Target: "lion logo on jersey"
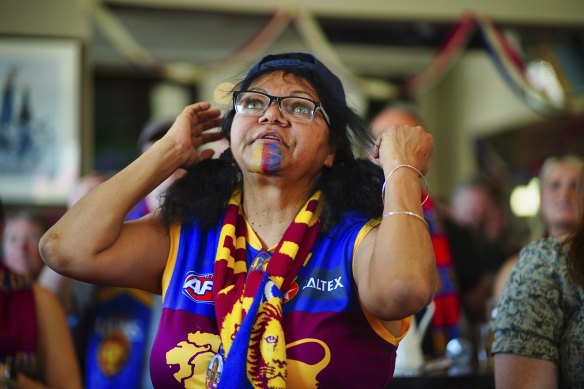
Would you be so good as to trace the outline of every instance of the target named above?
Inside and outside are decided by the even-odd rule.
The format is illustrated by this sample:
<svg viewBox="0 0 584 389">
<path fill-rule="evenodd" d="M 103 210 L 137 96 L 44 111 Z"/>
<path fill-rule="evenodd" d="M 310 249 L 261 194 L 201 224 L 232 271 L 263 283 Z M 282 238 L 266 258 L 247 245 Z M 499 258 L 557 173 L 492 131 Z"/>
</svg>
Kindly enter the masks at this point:
<svg viewBox="0 0 584 389">
<path fill-rule="evenodd" d="M 206 374 L 209 363 L 214 355 L 218 352 L 220 344 L 219 336 L 214 334 L 198 332 L 188 334 L 187 340 L 179 342 L 177 346 L 166 353 L 166 362 L 170 365 L 179 365 L 179 370 L 172 375 L 177 381 L 182 383 L 185 388 L 198 388 L 205 387 L 205 382 Z"/>
<path fill-rule="evenodd" d="M 99 345 L 97 356 L 100 369 L 106 377 L 111 377 L 119 373 L 120 370 L 124 367 L 130 356 L 131 352 L 131 343 L 127 336 L 121 331 L 112 331 L 106 335 Z"/>
</svg>

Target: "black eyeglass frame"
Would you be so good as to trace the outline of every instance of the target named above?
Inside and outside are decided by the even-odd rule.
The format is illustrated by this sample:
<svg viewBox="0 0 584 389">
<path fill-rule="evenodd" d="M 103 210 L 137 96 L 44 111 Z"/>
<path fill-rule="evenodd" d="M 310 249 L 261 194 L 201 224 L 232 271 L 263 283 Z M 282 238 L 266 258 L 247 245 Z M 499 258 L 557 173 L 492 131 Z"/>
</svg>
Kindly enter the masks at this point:
<svg viewBox="0 0 584 389">
<path fill-rule="evenodd" d="M 238 96 L 244 93 L 254 93 L 262 95 L 269 98 L 269 102 L 266 107 L 259 116 L 263 115 L 272 105 L 275 100 L 277 102 L 279 111 L 284 117 L 288 118 L 288 114 L 283 111 L 281 104 L 282 100 L 290 98 L 305 100 L 312 102 L 315 106 L 311 118 L 308 122 L 312 121 L 319 110 L 322 114 L 326 122 L 330 128 L 330 119 L 328 115 L 324 109 L 321 102 L 313 100 L 309 98 L 297 96 L 273 96 L 263 92 L 251 90 L 243 90 L 239 91 L 233 91 L 233 104 L 235 111 L 243 115 L 249 115 L 249 114 L 238 111 L 238 107 L 237 100 Z"/>
</svg>

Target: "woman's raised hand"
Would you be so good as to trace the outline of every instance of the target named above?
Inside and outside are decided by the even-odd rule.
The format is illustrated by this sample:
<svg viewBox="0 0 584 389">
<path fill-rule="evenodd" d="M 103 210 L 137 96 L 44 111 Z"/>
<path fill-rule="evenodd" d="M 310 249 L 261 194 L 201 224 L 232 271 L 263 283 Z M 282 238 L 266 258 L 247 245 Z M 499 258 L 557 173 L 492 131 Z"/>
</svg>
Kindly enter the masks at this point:
<svg viewBox="0 0 584 389">
<path fill-rule="evenodd" d="M 384 130 L 379 136 L 376 141 L 372 153 L 373 158 L 378 161 L 381 166 L 387 172 L 402 164 L 412 165 L 425 175 L 429 171 L 433 146 L 433 136 L 421 127 L 401 124 L 399 125 L 393 125 Z"/>
<path fill-rule="evenodd" d="M 207 102 L 201 102 L 186 106 L 176 119 L 172 126 L 164 137 L 171 140 L 180 152 L 184 154 L 184 163 L 182 167 L 187 167 L 197 163 L 204 159 L 209 158 L 215 153 L 211 148 L 200 152 L 199 148 L 208 143 L 216 141 L 223 138 L 223 135 L 215 131 L 207 131 L 219 126 L 222 120 L 220 109 L 211 109 L 211 104 Z"/>
</svg>

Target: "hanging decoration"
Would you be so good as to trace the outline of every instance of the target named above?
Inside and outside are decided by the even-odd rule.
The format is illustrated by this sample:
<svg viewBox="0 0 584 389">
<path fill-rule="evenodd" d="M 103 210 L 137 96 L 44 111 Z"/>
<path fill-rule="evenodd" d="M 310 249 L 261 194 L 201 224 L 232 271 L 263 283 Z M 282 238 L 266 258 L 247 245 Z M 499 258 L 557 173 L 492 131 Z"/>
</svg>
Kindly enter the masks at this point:
<svg viewBox="0 0 584 389">
<path fill-rule="evenodd" d="M 569 100 L 561 102 L 550 99 L 544 91 L 533 86 L 526 75 L 526 68 L 520 57 L 501 31 L 486 16 L 473 13 L 465 13 L 455 25 L 427 68 L 399 85 L 380 79 L 362 77 L 355 74 L 345 65 L 322 30 L 313 14 L 306 10 L 296 10 L 281 8 L 275 10 L 265 25 L 244 44 L 219 63 L 210 63 L 202 65 L 179 63 L 168 63 L 155 58 L 144 49 L 138 43 L 100 0 L 86 2 L 86 10 L 120 54 L 130 62 L 147 69 L 165 78 L 184 83 L 197 83 L 211 73 L 250 63 L 265 54 L 276 40 L 290 27 L 296 28 L 303 41 L 312 52 L 318 53 L 322 60 L 333 68 L 352 79 L 363 94 L 374 99 L 391 100 L 399 97 L 400 91 L 412 96 L 422 94 L 436 85 L 453 66 L 462 55 L 473 34 L 477 32 L 481 35 L 485 49 L 501 76 L 513 91 L 533 110 L 542 114 L 550 114 L 574 110 L 575 105 L 571 105 Z"/>
<path fill-rule="evenodd" d="M 441 47 L 429 66 L 419 74 L 406 81 L 406 91 L 411 94 L 420 94 L 432 87 L 443 77 L 445 73 L 461 55 L 462 51 L 471 38 L 473 33 L 477 32 L 481 34 L 484 48 L 500 74 L 507 84 L 520 98 L 526 105 L 536 112 L 546 115 L 568 111 L 570 107 L 565 103 L 560 103 L 551 99 L 544 91 L 534 88 L 528 79 L 525 65 L 510 43 L 497 27 L 486 16 L 472 13 L 465 13 L 453 28 L 450 35 Z"/>
<path fill-rule="evenodd" d="M 100 0 L 86 1 L 86 11 L 89 17 L 93 18 L 97 25 L 110 41 L 120 55 L 131 63 L 148 70 L 170 80 L 188 84 L 197 83 L 210 73 L 234 66 L 242 65 L 246 62 L 262 56 L 275 40 L 279 38 L 293 20 L 292 14 L 283 8 L 276 9 L 263 27 L 243 45 L 234 51 L 230 57 L 219 62 L 202 65 L 164 62 L 153 57 L 142 48 L 139 44 L 106 6 Z"/>
</svg>

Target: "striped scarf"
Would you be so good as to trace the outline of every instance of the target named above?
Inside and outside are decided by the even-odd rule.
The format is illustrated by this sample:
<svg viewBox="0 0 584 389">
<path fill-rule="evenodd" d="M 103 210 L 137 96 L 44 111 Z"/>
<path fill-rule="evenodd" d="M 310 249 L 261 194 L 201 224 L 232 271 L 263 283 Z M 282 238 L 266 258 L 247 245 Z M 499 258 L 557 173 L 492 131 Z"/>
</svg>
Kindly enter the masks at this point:
<svg viewBox="0 0 584 389">
<path fill-rule="evenodd" d="M 253 266 L 248 272 L 246 258 L 247 229 L 241 206 L 241 190 L 236 190 L 232 195 L 226 209 L 215 261 L 213 295 L 219 332 L 226 360 L 220 383 L 220 388 L 251 387 L 255 388 L 273 386 L 286 387 L 286 353 L 284 335 L 282 324 L 282 297 L 296 277 L 298 271 L 309 257 L 310 252 L 320 230 L 319 207 L 320 192 L 316 192 L 305 204 L 283 235 L 264 271 L 262 266 Z M 280 366 L 278 377 L 267 377 L 266 366 Z"/>
<path fill-rule="evenodd" d="M 430 196 L 423 206 L 424 216 L 429 225 L 430 234 L 435 254 L 436 262 L 436 267 L 439 278 L 439 286 L 434 296 L 435 310 L 431 323 L 431 328 L 433 352 L 435 356 L 443 355 L 446 349 L 446 345 L 451 339 L 460 337 L 459 321 L 460 317 L 460 299 L 457 280 L 451 254 L 449 242 L 439 218 L 436 212 L 436 206 Z"/>
</svg>

